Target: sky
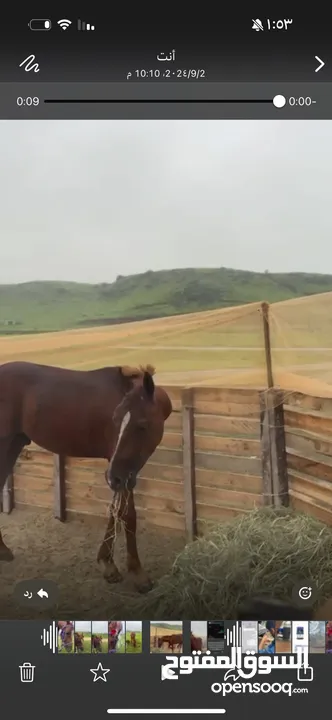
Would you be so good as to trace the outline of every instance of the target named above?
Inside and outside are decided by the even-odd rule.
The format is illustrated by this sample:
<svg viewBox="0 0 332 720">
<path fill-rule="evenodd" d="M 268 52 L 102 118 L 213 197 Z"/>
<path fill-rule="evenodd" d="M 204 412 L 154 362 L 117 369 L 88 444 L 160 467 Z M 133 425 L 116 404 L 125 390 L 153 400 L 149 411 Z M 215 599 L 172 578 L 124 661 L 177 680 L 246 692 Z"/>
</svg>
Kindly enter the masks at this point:
<svg viewBox="0 0 332 720">
<path fill-rule="evenodd" d="M 75 631 L 80 632 L 92 633 L 91 632 L 91 621 L 75 621 Z"/>
<path fill-rule="evenodd" d="M 207 622 L 205 621 L 191 621 L 191 632 L 196 636 L 206 638 L 207 634 Z"/>
<path fill-rule="evenodd" d="M 91 630 L 92 628 L 92 633 L 99 634 L 108 634 L 108 621 L 92 621 L 92 625 Z"/>
<path fill-rule="evenodd" d="M 126 621 L 126 631 L 129 632 L 142 632 L 142 621 Z"/>
<path fill-rule="evenodd" d="M 3 121 L 0 125 L 0 182 L 1 202 L 0 225 L 0 283 L 16 283 L 37 280 L 68 280 L 93 283 L 112 282 L 117 276 L 178 267 L 221 267 L 274 272 L 300 271 L 332 273 L 332 218 L 331 207 L 332 167 L 332 121 L 130 121 Z"/>
</svg>

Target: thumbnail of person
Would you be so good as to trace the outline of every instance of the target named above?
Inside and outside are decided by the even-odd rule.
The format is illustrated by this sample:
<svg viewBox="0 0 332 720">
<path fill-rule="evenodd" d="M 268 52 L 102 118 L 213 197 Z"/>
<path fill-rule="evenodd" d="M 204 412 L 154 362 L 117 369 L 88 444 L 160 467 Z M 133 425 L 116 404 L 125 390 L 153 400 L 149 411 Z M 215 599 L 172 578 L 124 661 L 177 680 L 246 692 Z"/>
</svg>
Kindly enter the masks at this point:
<svg viewBox="0 0 332 720">
<path fill-rule="evenodd" d="M 125 635 L 125 621 L 108 621 L 108 653 L 124 653 L 126 648 Z"/>
<path fill-rule="evenodd" d="M 58 653 L 63 654 L 74 653 L 74 623 L 69 620 L 59 620 L 57 624 L 58 630 L 58 643 L 57 641 L 58 649 Z"/>
<path fill-rule="evenodd" d="M 265 621 L 259 621 L 259 641 L 258 650 L 259 654 L 275 654 L 275 645 L 276 637 L 282 624 L 282 621 L 276 621 L 269 620 Z"/>
</svg>

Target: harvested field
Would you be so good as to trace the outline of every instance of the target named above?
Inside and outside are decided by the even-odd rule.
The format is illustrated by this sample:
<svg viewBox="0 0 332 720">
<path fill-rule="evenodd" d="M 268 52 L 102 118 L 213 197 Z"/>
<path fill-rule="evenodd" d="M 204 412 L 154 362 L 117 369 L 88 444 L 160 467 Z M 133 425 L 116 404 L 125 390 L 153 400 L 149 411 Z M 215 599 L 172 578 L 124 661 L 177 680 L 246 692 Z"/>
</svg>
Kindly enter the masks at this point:
<svg viewBox="0 0 332 720">
<path fill-rule="evenodd" d="M 0 363 L 18 359 L 84 370 L 108 365 L 150 363 L 157 367 L 157 381 L 163 384 L 197 384 L 266 386 L 266 363 L 261 303 L 252 303 L 247 305 L 109 326 L 22 336 L 17 335 L 0 337 Z M 332 303 L 332 292 L 273 304 L 269 309 L 272 358 L 275 384 L 281 387 L 314 394 L 318 390 L 311 387 L 312 382 L 319 381 L 325 389 L 332 384 L 332 352 L 330 331 Z"/>
</svg>

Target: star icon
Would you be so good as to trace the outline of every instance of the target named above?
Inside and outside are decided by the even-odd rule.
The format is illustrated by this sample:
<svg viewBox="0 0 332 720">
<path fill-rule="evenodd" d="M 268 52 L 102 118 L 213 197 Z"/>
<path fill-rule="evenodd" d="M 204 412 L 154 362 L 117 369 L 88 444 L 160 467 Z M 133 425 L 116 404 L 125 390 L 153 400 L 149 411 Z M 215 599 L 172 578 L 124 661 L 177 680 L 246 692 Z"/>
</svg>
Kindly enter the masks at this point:
<svg viewBox="0 0 332 720">
<path fill-rule="evenodd" d="M 108 669 L 103 668 L 102 664 L 100 661 L 96 669 L 90 669 L 90 670 L 94 675 L 93 683 L 94 682 L 98 681 L 96 680 L 101 680 L 105 682 L 107 681 L 105 675 L 111 671 Z"/>
</svg>

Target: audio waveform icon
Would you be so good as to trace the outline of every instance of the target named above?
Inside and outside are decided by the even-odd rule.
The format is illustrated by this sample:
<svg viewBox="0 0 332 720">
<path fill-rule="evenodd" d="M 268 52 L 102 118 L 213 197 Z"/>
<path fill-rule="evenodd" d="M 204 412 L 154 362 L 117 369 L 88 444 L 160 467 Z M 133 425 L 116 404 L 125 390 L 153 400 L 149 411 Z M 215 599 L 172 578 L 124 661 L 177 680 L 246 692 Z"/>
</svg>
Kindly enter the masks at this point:
<svg viewBox="0 0 332 720">
<path fill-rule="evenodd" d="M 44 629 L 42 634 L 41 639 L 43 643 L 43 646 L 48 646 L 51 651 L 55 654 L 57 647 L 57 632 L 56 623 L 54 620 L 48 629 Z"/>
<path fill-rule="evenodd" d="M 236 648 L 241 647 L 242 643 L 241 636 L 241 630 L 240 625 L 238 621 L 236 621 L 235 625 L 234 625 L 232 630 L 227 629 L 226 632 L 226 642 L 229 647 L 231 645 Z"/>
</svg>

